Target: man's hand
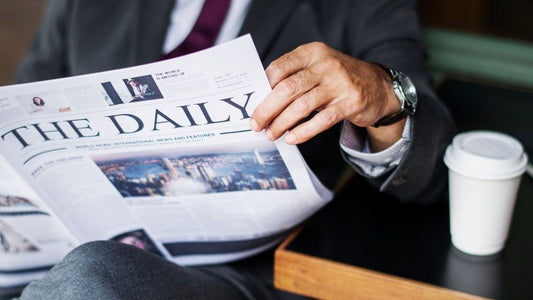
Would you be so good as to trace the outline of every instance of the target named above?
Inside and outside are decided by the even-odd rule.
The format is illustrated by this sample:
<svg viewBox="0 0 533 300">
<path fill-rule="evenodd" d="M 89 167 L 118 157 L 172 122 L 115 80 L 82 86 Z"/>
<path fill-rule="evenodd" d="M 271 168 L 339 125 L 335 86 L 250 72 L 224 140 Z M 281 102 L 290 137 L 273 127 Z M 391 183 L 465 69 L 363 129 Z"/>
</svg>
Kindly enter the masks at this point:
<svg viewBox="0 0 533 300">
<path fill-rule="evenodd" d="M 303 45 L 277 59 L 267 67 L 266 73 L 273 90 L 256 109 L 252 114 L 250 125 L 252 130 L 257 131 L 265 130 L 266 137 L 274 141 L 290 129 L 284 140 L 289 144 L 298 144 L 304 142 L 345 119 L 360 127 L 367 127 L 372 150 L 377 151 L 385 149 L 400 138 L 405 121 L 377 128 L 368 127 L 383 117 L 400 110 L 400 104 L 393 92 L 390 78 L 381 67 L 354 58 L 331 48 L 319 41 Z M 319 112 L 309 120 L 300 124 L 292 129 L 298 122 L 310 115 L 314 110 Z"/>
</svg>

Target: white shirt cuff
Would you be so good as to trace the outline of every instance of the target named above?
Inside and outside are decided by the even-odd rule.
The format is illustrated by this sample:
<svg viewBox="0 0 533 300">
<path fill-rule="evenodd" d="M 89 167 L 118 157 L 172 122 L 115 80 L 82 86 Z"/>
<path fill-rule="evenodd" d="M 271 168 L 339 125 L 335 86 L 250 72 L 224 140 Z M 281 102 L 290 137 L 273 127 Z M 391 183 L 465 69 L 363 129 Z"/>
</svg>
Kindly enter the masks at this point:
<svg viewBox="0 0 533 300">
<path fill-rule="evenodd" d="M 371 177 L 378 177 L 392 166 L 398 165 L 409 147 L 411 139 L 411 118 L 407 117 L 402 136 L 397 142 L 385 150 L 378 152 L 370 152 L 368 139 L 359 133 L 353 124 L 345 119 L 340 139 L 340 147 L 347 155 L 349 160 L 361 168 L 364 173 Z"/>
</svg>

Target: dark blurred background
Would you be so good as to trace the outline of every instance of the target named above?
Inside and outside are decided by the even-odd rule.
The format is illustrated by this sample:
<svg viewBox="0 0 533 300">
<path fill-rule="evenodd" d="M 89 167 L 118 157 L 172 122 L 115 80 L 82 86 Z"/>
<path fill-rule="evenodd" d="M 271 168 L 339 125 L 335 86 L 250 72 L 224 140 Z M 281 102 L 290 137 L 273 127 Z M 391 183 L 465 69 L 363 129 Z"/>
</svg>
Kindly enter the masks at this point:
<svg viewBox="0 0 533 300">
<path fill-rule="evenodd" d="M 496 38 L 501 38 L 533 45 L 533 0 L 419 0 L 419 10 L 422 23 L 427 28 L 443 29 L 461 33 L 469 33 Z M 22 58 L 37 27 L 47 0 L 0 0 L 0 39 L 2 46 L 0 50 L 0 86 L 10 84 L 12 80 L 14 71 Z"/>
<path fill-rule="evenodd" d="M 525 41 L 533 44 L 533 0 L 419 0 L 419 10 L 422 22 L 426 26 L 431 26 L 466 32 Z"/>
</svg>

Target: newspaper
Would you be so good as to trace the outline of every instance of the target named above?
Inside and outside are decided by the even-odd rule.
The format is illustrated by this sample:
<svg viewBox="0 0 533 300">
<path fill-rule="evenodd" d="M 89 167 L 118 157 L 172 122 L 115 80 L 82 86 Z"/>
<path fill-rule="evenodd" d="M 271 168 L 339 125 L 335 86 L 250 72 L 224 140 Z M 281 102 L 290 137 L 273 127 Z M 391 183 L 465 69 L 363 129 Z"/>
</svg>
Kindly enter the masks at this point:
<svg viewBox="0 0 533 300">
<path fill-rule="evenodd" d="M 291 229 L 315 212 L 332 198 L 332 194 L 315 178 L 296 148 L 280 140 L 273 142 L 249 128 L 249 116 L 271 89 L 250 36 L 244 36 L 231 42 L 182 57 L 124 69 L 0 88 L 0 200 L 0 287 L 21 284 L 38 277 L 77 245 L 94 240 L 114 240 L 134 245 L 184 265 L 222 263 L 253 255 L 278 243 Z"/>
</svg>

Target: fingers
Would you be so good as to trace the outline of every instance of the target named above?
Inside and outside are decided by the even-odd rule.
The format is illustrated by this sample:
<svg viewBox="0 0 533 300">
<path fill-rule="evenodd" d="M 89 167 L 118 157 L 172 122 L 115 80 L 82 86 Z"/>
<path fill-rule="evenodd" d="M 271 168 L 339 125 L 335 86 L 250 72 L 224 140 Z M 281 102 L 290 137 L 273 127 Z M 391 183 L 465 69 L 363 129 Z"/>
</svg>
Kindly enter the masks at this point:
<svg viewBox="0 0 533 300">
<path fill-rule="evenodd" d="M 321 43 L 311 43 L 299 47 L 292 51 L 282 56 L 270 64 L 265 71 L 270 83 L 273 88 L 276 87 L 279 82 L 297 72 L 310 66 L 315 58 L 318 48 L 328 47 Z"/>
<path fill-rule="evenodd" d="M 326 108 L 321 111 L 314 116 L 309 120 L 296 127 L 289 132 L 285 137 L 285 142 L 289 144 L 299 144 L 304 142 L 308 140 L 322 132 L 328 129 L 337 123 L 343 120 L 345 114 L 343 110 L 340 105 L 334 105 Z"/>
<path fill-rule="evenodd" d="M 285 130 L 295 124 L 299 120 L 292 120 L 293 118 L 300 117 L 299 119 L 308 115 L 314 108 L 313 102 L 305 101 L 307 99 L 312 101 L 317 98 L 305 94 L 311 91 L 320 83 L 321 77 L 314 73 L 313 68 L 307 68 L 296 73 L 280 81 L 260 104 L 253 113 L 251 117 L 257 127 L 252 129 L 259 131 L 272 124 L 273 120 L 276 120 L 276 127 L 280 125 L 279 117 L 286 123 Z M 288 118 L 289 114 L 285 111 L 290 107 L 289 112 L 295 113 L 292 118 Z"/>
<path fill-rule="evenodd" d="M 278 138 L 300 121 L 309 116 L 312 112 L 317 110 L 325 105 L 324 101 L 325 97 L 322 95 L 326 92 L 324 86 L 316 86 L 287 105 L 269 124 L 265 132 L 267 138 L 274 140 Z"/>
<path fill-rule="evenodd" d="M 275 132 L 274 136 L 270 136 L 270 131 L 267 131 L 267 135 L 272 139 L 279 137 L 282 133 L 311 112 L 324 103 L 313 102 L 309 103 L 300 100 L 306 99 L 319 100 L 315 97 L 301 97 L 319 85 L 323 79 L 324 75 L 323 67 L 319 58 L 325 56 L 325 52 L 329 49 L 325 44 L 316 42 L 301 46 L 277 59 L 266 68 L 266 73 L 273 90 L 256 109 L 251 117 L 250 125 L 252 130 L 259 131 L 264 129 L 268 126 L 272 126 L 271 122 L 277 119 L 279 114 L 289 107 L 291 112 L 295 113 L 292 118 L 286 117 L 290 114 L 284 113 L 280 120 L 283 120 L 286 124 L 281 132 L 280 121 L 274 123 Z M 290 104 L 298 99 L 297 106 L 304 110 L 296 109 Z"/>
<path fill-rule="evenodd" d="M 366 127 L 379 118 L 383 110 L 382 105 L 384 97 L 379 94 L 383 87 L 377 79 L 375 71 L 365 63 L 337 51 L 321 43 L 312 43 L 301 46 L 276 60 L 266 70 L 267 76 L 273 89 L 255 110 L 250 118 L 250 128 L 255 131 L 265 130 L 266 137 L 272 140 L 277 139 L 290 129 L 289 133 L 285 137 L 285 141 L 290 144 L 298 144 L 306 141 L 344 119 L 348 119 L 357 126 Z M 319 111 L 316 115 L 297 126 L 299 122 L 315 111 Z"/>
</svg>

